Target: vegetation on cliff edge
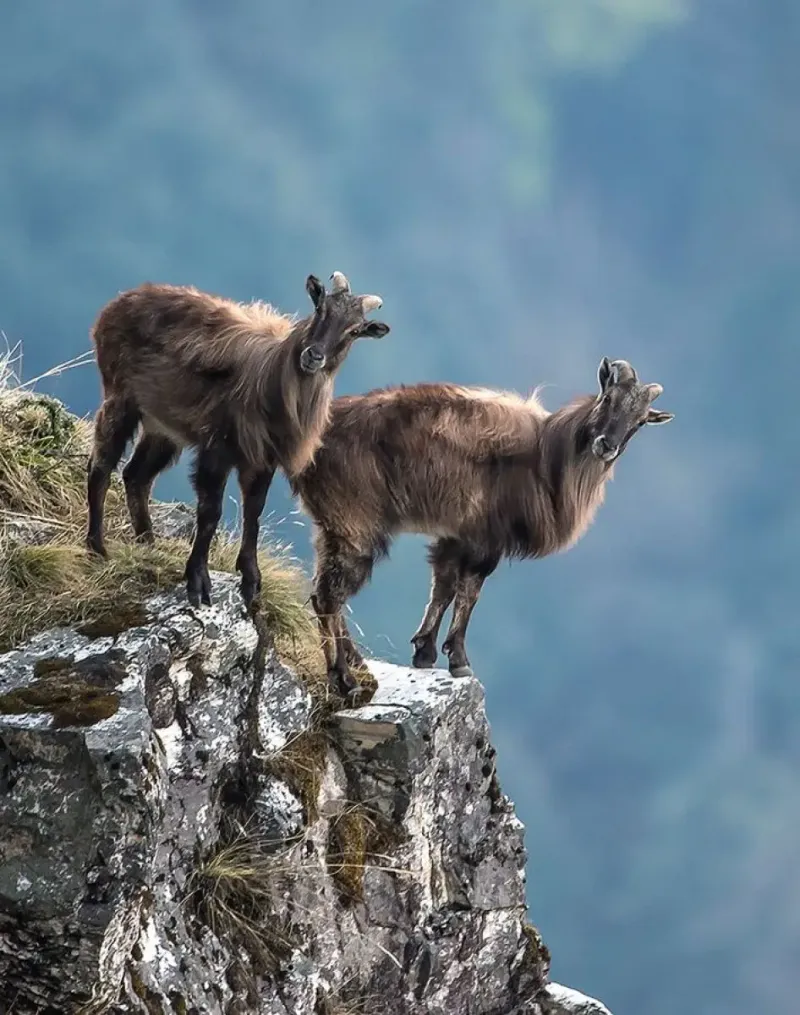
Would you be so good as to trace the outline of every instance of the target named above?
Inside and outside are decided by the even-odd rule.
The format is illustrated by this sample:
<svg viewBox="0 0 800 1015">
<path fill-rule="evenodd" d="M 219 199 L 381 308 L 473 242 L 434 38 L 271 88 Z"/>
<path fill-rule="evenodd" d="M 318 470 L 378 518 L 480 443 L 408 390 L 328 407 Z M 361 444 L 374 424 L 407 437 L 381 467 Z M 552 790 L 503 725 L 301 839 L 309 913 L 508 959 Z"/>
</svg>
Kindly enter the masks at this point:
<svg viewBox="0 0 800 1015">
<path fill-rule="evenodd" d="M 113 477 L 106 508 L 109 560 L 101 560 L 86 551 L 83 543 L 86 523 L 85 477 L 91 438 L 91 422 L 73 417 L 57 400 L 0 383 L 0 651 L 8 651 L 41 629 L 57 625 L 84 626 L 86 630 L 121 629 L 142 616 L 141 602 L 149 595 L 180 585 L 190 543 L 180 538 L 158 538 L 152 547 L 134 543 L 127 512 L 123 487 L 118 475 Z M 283 547 L 266 546 L 259 555 L 263 579 L 261 606 L 273 634 L 291 656 L 290 644 L 305 657 L 319 653 L 315 624 L 305 605 L 307 579 L 301 567 Z M 216 570 L 233 572 L 238 548 L 232 533 L 222 531 L 212 547 L 211 564 Z"/>
</svg>

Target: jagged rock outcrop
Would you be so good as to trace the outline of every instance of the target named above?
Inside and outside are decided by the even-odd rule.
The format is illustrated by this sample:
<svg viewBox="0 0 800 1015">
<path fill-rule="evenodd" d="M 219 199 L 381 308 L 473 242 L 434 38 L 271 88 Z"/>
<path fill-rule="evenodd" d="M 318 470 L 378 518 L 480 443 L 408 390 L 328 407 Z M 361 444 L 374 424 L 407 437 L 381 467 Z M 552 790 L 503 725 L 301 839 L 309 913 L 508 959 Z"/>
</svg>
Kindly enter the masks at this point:
<svg viewBox="0 0 800 1015">
<path fill-rule="evenodd" d="M 547 951 L 525 915 L 523 828 L 498 784 L 479 681 L 371 662 L 378 688 L 370 705 L 324 716 L 305 685 L 268 650 L 242 612 L 236 577 L 214 573 L 215 606 L 192 611 L 180 590 L 146 602 L 147 623 L 101 638 L 63 629 L 40 633 L 22 648 L 0 657 L 0 1012 L 260 1013 L 264 1015 L 342 1015 L 346 1012 L 400 1015 L 499 1015 L 548 1012 Z"/>
<path fill-rule="evenodd" d="M 612 1015 L 602 1003 L 571 988 L 565 987 L 559 984 L 551 983 L 546 990 L 546 999 L 544 1006 L 547 1015 Z"/>
</svg>

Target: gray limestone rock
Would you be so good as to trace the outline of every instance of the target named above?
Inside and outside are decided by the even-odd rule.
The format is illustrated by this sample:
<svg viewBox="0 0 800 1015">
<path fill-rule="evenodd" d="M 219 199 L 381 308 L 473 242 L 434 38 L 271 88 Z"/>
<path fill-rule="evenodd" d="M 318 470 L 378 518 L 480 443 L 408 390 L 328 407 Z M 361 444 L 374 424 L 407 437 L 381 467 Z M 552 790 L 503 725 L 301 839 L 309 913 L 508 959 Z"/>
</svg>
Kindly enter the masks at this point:
<svg viewBox="0 0 800 1015">
<path fill-rule="evenodd" d="M 15 1015 L 53 1011 L 291 1015 L 368 1011 L 373 1015 L 535 1015 L 543 1012 L 549 956 L 536 931 L 526 923 L 523 828 L 497 782 L 481 686 L 477 680 L 369 662 L 379 686 L 369 706 L 334 713 L 323 727 L 305 686 L 268 651 L 265 672 L 254 680 L 255 629 L 242 613 L 237 577 L 214 573 L 215 606 L 192 610 L 180 589 L 147 602 L 148 624 L 95 641 L 69 630 L 44 631 L 21 650 L 0 656 L 0 1012 L 12 1007 Z"/>
<path fill-rule="evenodd" d="M 14 543 L 29 545 L 43 545 L 55 539 L 59 532 L 59 528 L 54 522 L 30 517 L 13 512 L 3 511 L 0 515 L 0 539 L 8 539 Z"/>
<path fill-rule="evenodd" d="M 54 520 L 41 519 L 10 511 L 0 511 L 0 538 L 7 538 L 15 542 L 31 545 L 41 545 L 57 539 L 62 529 Z M 149 505 L 155 534 L 162 538 L 176 538 L 191 541 L 194 535 L 195 523 L 195 510 L 183 502 L 162 502 L 154 501 Z"/>
<path fill-rule="evenodd" d="M 575 990 L 552 982 L 546 989 L 546 999 L 543 1004 L 546 1015 L 612 1015 L 602 1003 Z"/>
<path fill-rule="evenodd" d="M 196 516 L 195 510 L 185 503 L 179 502 L 161 502 L 153 501 L 150 506 L 151 517 L 155 534 L 162 538 L 176 538 L 191 541 L 194 535 Z"/>
</svg>

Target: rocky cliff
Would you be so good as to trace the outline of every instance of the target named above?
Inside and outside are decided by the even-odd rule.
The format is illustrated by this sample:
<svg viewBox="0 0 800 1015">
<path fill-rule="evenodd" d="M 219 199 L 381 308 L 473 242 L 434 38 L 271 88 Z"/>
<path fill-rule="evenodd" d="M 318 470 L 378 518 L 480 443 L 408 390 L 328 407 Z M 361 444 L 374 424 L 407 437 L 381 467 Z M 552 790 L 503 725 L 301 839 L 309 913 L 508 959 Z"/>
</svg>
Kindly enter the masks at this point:
<svg viewBox="0 0 800 1015">
<path fill-rule="evenodd" d="M 214 572 L 215 606 L 194 610 L 142 549 L 152 588 L 132 605 L 131 575 L 117 574 L 118 589 L 109 589 L 94 572 L 73 571 L 74 593 L 53 615 L 41 582 L 74 557 L 52 504 L 28 518 L 8 496 L 13 487 L 0 467 L 0 599 L 5 607 L 7 653 L 0 655 L 0 1012 L 17 1015 L 58 1012 L 296 1015 L 485 1015 L 597 1013 L 606 1009 L 573 991 L 548 983 L 549 953 L 526 913 L 523 828 L 498 783 L 481 687 L 478 680 L 369 662 L 376 686 L 369 705 L 343 711 L 292 640 L 301 628 L 274 574 L 258 624 L 243 614 L 235 576 Z M 192 512 L 161 506 L 157 516 L 164 540 L 180 538 Z"/>
</svg>

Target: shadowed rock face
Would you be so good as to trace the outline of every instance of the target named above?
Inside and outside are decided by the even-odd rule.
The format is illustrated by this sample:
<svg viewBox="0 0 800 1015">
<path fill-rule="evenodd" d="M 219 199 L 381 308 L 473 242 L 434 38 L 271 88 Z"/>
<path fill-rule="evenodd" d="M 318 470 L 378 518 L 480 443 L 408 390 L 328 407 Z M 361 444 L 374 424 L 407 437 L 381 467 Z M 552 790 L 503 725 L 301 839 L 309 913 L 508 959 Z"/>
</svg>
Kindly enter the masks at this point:
<svg viewBox="0 0 800 1015">
<path fill-rule="evenodd" d="M 332 1015 L 344 1012 L 402 1015 L 505 1015 L 546 1012 L 547 950 L 525 920 L 523 827 L 497 784 L 481 686 L 476 680 L 370 662 L 379 687 L 370 706 L 336 713 L 321 731 L 306 687 L 271 654 L 262 679 L 254 680 L 255 629 L 241 611 L 237 577 L 215 574 L 216 606 L 192 611 L 181 593 L 156 597 L 145 606 L 147 623 L 116 636 L 91 639 L 69 630 L 44 632 L 21 650 L 0 657 L 0 1012 L 93 1011 L 284 1015 Z M 88 683 L 113 673 L 114 713 L 65 725 L 40 695 L 34 712 L 19 711 L 42 672 L 79 674 Z M 279 763 L 292 750 L 298 779 L 313 770 L 313 807 Z M 297 744 L 316 743 L 304 766 Z"/>
</svg>

